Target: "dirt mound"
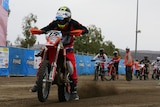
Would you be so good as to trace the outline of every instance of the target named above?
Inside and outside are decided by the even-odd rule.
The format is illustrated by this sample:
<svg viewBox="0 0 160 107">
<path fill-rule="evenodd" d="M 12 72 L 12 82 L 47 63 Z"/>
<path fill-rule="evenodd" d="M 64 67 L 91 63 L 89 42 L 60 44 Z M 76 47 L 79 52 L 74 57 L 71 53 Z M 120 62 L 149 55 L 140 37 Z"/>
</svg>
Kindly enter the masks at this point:
<svg viewBox="0 0 160 107">
<path fill-rule="evenodd" d="M 102 83 L 93 81 L 94 82 L 86 83 L 85 83 L 79 88 L 78 93 L 79 91 L 79 96 L 82 98 L 86 98 L 99 97 L 113 95 L 115 95 L 119 93 L 117 88 L 113 85 L 108 85 L 104 84 L 104 86 Z"/>
</svg>

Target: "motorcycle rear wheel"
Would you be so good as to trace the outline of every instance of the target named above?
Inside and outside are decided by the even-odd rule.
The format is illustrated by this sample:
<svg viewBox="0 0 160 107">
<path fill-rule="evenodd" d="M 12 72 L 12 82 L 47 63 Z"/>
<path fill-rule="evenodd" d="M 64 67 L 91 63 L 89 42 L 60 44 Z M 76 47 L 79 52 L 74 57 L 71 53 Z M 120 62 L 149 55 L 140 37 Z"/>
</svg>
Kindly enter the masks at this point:
<svg viewBox="0 0 160 107">
<path fill-rule="evenodd" d="M 39 71 L 37 83 L 37 92 L 38 98 L 40 102 L 45 102 L 47 99 L 49 95 L 51 84 L 51 82 L 49 82 L 49 75 L 51 68 L 51 66 L 48 60 L 44 60 L 41 65 Z"/>
<path fill-rule="evenodd" d="M 99 69 L 97 67 L 95 70 L 94 76 L 94 80 L 97 81 L 99 77 Z"/>
</svg>

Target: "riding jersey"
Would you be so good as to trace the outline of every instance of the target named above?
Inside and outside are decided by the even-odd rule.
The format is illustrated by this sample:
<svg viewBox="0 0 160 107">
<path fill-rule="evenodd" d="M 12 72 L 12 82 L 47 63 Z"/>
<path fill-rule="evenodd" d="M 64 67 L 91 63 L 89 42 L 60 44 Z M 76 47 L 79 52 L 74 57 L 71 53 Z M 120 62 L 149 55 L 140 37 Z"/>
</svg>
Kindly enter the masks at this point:
<svg viewBox="0 0 160 107">
<path fill-rule="evenodd" d="M 140 61 L 140 64 L 145 64 L 145 67 L 149 67 L 150 62 L 147 58 L 146 60 L 144 59 Z"/>
<path fill-rule="evenodd" d="M 98 53 L 93 59 L 94 60 L 99 60 L 103 69 L 104 69 L 105 65 L 105 62 L 107 62 L 108 58 L 106 54 L 103 53 L 103 54 Z"/>
<path fill-rule="evenodd" d="M 93 60 L 97 60 L 97 59 L 103 62 L 107 62 L 108 58 L 106 54 L 100 54 L 100 53 L 96 55 L 93 59 Z"/>
<path fill-rule="evenodd" d="M 57 20 L 52 21 L 50 24 L 40 30 L 44 31 L 42 32 L 46 32 L 52 30 L 57 30 L 62 31 L 62 34 L 65 33 L 69 33 L 71 31 L 79 29 L 79 30 L 83 30 L 82 33 L 83 34 L 88 33 L 88 31 L 86 27 L 82 25 L 78 22 L 75 20 L 71 19 L 69 23 L 65 26 L 66 27 L 62 29 L 58 27 L 58 23 Z M 74 42 L 74 37 L 70 35 L 66 35 L 68 34 L 64 35 L 63 35 L 62 40 L 63 43 L 65 47 L 70 48 L 74 49 L 73 48 Z"/>
<path fill-rule="evenodd" d="M 114 56 L 112 59 L 113 62 L 114 60 L 114 63 L 119 63 L 119 62 L 121 58 L 120 56 Z"/>
<path fill-rule="evenodd" d="M 120 56 L 115 56 L 110 60 L 114 62 L 114 66 L 116 69 L 116 74 L 119 74 L 118 71 L 119 62 L 121 58 Z"/>
<path fill-rule="evenodd" d="M 153 67 L 153 69 L 158 69 L 156 68 L 160 69 L 160 61 L 156 61 L 152 63 Z"/>
</svg>

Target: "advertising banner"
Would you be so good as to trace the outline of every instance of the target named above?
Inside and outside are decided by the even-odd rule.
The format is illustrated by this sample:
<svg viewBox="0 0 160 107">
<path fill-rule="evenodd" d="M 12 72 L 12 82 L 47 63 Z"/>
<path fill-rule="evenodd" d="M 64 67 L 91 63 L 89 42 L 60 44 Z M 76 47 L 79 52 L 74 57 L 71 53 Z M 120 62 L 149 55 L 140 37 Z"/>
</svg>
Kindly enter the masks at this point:
<svg viewBox="0 0 160 107">
<path fill-rule="evenodd" d="M 9 52 L 8 48 L 6 48 L 0 47 L 0 68 L 8 68 L 9 58 Z"/>
</svg>

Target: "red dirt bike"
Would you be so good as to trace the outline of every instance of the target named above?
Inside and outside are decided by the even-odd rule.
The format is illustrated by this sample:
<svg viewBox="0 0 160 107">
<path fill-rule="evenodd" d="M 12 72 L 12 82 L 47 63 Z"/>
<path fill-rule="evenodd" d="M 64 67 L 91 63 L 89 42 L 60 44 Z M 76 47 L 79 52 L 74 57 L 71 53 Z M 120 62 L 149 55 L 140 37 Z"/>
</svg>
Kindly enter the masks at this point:
<svg viewBox="0 0 160 107">
<path fill-rule="evenodd" d="M 101 77 L 101 81 L 102 81 L 106 80 L 104 78 L 104 67 L 103 69 L 102 64 L 103 64 L 105 63 L 99 60 L 92 60 L 94 59 L 91 60 L 92 62 L 95 61 L 94 68 L 95 66 L 94 71 L 95 69 L 94 74 L 94 79 L 96 82 L 99 78 L 99 75 Z"/>
<path fill-rule="evenodd" d="M 159 80 L 160 76 L 160 67 L 158 66 L 154 66 L 152 77 L 152 79 L 157 80 L 155 79 Z"/>
<path fill-rule="evenodd" d="M 138 73 L 138 77 L 140 80 L 144 79 L 144 80 L 148 79 L 148 71 L 145 64 L 139 64 L 140 68 L 139 72 Z"/>
<path fill-rule="evenodd" d="M 110 61 L 107 66 L 108 69 L 105 73 L 105 79 L 109 81 L 111 80 L 115 80 L 116 76 L 116 69 L 114 65 L 114 61 Z"/>
<path fill-rule="evenodd" d="M 37 95 L 40 102 L 45 102 L 47 99 L 49 95 L 51 86 L 52 85 L 56 84 L 58 87 L 58 98 L 60 102 L 67 101 L 69 101 L 71 98 L 71 88 L 70 83 L 72 83 L 70 76 L 71 71 L 69 65 L 70 61 L 67 61 L 66 56 L 66 50 L 68 50 L 64 48 L 62 41 L 62 36 L 63 36 L 61 31 L 54 30 L 50 30 L 52 31 L 46 32 L 46 38 L 47 42 L 45 45 L 45 46 L 42 57 L 42 62 L 41 62 L 37 76 Z M 77 36 L 81 35 L 82 31 L 83 30 L 73 30 L 75 31 L 70 31 L 70 33 L 69 35 L 73 36 Z M 30 31 L 33 34 L 41 34 L 42 32 L 42 31 L 36 28 L 31 28 Z"/>
</svg>

